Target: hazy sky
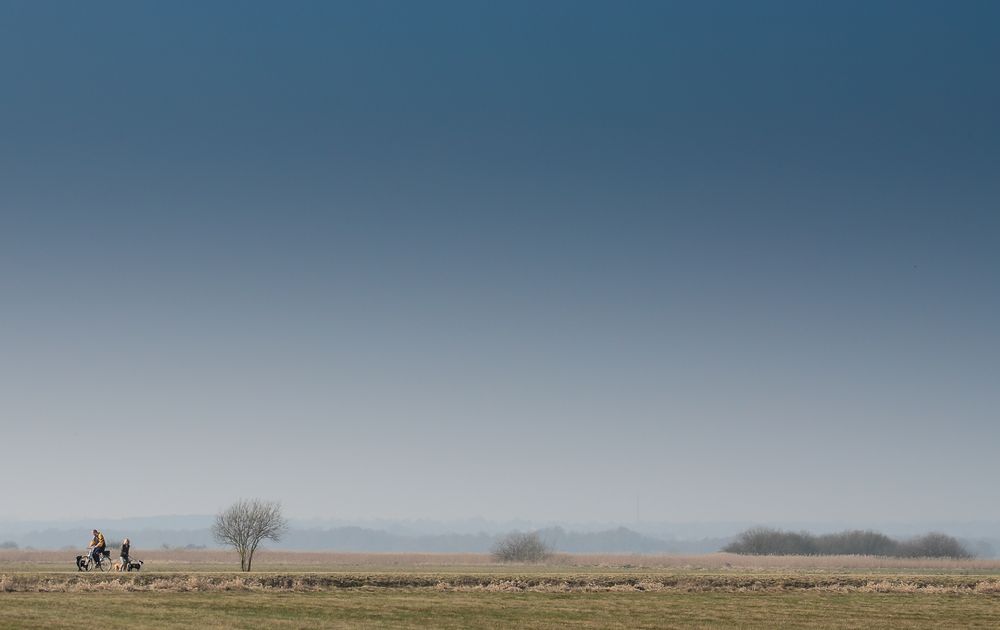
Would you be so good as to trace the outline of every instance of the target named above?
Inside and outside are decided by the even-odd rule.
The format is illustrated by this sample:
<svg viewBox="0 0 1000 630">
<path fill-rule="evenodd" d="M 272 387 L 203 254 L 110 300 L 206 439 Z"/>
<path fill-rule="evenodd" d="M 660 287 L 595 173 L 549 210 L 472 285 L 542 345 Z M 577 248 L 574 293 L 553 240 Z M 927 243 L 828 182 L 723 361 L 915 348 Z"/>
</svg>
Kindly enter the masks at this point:
<svg viewBox="0 0 1000 630">
<path fill-rule="evenodd" d="M 281 499 L 292 516 L 616 520 L 653 520 L 811 520 L 999 519 L 996 452 L 1000 442 L 1000 81 L 1000 2 L 353 2 L 44 2 L 0 1 L 0 418 L 4 477 L 0 517 L 38 518 L 209 513 L 242 495 Z"/>
</svg>

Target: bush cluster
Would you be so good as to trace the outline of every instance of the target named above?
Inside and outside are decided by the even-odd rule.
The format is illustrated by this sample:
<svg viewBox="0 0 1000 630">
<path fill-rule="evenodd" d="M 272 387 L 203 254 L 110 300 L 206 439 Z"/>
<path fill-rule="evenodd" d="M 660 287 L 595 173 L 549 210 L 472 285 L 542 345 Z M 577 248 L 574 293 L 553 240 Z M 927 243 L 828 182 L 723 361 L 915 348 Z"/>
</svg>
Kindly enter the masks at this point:
<svg viewBox="0 0 1000 630">
<path fill-rule="evenodd" d="M 906 540 L 896 540 L 878 532 L 867 530 L 855 530 L 829 534 L 815 535 L 805 532 L 795 532 L 766 528 L 753 528 L 744 532 L 733 542 L 722 550 L 727 552 L 750 555 L 862 555 L 904 557 L 929 557 L 967 558 L 972 556 L 955 538 L 939 533 L 932 533 Z"/>
<path fill-rule="evenodd" d="M 542 541 L 538 533 L 526 533 L 514 532 L 503 537 L 494 545 L 492 553 L 495 560 L 499 562 L 542 562 L 551 556 L 551 548 Z"/>
</svg>

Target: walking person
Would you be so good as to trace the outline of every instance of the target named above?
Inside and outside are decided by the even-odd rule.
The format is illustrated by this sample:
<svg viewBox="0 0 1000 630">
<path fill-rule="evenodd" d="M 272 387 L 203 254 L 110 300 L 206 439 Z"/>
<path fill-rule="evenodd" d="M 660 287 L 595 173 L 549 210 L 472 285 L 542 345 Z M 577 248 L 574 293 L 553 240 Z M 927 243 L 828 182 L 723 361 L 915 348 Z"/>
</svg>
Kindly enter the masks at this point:
<svg viewBox="0 0 1000 630">
<path fill-rule="evenodd" d="M 129 556 L 130 548 L 130 540 L 126 537 L 122 543 L 120 551 L 120 571 L 128 571 L 130 560 Z"/>
</svg>

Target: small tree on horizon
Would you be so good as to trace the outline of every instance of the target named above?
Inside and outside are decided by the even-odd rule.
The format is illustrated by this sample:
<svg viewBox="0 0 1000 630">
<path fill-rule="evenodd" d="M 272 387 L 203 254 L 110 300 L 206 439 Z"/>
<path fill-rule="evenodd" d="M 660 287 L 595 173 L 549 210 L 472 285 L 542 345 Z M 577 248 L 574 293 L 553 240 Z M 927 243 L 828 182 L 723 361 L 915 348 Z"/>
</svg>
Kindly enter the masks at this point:
<svg viewBox="0 0 1000 630">
<path fill-rule="evenodd" d="M 232 546 L 240 556 L 241 570 L 247 572 L 251 570 L 253 556 L 263 539 L 278 542 L 287 529 L 287 522 L 282 515 L 280 503 L 271 501 L 263 501 L 259 499 L 240 499 L 218 515 L 212 529 L 215 540 L 221 544 Z"/>
</svg>

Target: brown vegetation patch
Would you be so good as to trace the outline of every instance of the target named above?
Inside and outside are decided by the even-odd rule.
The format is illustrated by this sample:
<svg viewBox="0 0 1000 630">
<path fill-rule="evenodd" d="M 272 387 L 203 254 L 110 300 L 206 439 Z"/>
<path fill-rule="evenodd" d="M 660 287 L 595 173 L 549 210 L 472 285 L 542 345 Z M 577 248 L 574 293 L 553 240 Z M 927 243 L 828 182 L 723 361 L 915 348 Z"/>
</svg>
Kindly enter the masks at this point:
<svg viewBox="0 0 1000 630">
<path fill-rule="evenodd" d="M 0 592 L 50 592 L 151 591 L 184 592 L 245 591 L 257 590 L 298 592 L 340 589 L 421 589 L 499 592 L 537 592 L 668 591 L 694 593 L 701 592 L 774 592 L 807 591 L 897 593 L 942 593 L 992 595 L 1000 594 L 1000 578 L 983 576 L 915 575 L 887 577 L 866 575 L 770 574 L 619 574 L 513 575 L 463 574 L 456 575 L 384 573 L 360 574 L 241 574 L 150 574 L 146 575 L 21 573 L 0 575 Z"/>
</svg>

